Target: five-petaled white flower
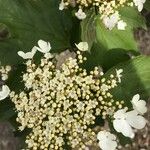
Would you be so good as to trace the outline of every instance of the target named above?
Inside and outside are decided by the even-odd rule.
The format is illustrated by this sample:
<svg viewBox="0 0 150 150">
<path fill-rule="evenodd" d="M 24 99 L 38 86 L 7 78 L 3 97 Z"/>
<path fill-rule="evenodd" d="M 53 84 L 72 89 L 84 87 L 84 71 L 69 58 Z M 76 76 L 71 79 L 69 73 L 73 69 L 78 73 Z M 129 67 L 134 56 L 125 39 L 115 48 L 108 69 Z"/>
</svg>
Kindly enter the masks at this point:
<svg viewBox="0 0 150 150">
<path fill-rule="evenodd" d="M 38 46 L 40 47 L 36 47 L 38 51 L 40 51 L 42 53 L 47 53 L 51 50 L 51 46 L 49 42 L 46 42 L 42 40 L 39 40 L 38 42 Z"/>
<path fill-rule="evenodd" d="M 114 118 L 113 123 L 114 129 L 118 132 L 122 133 L 124 136 L 132 138 L 134 137 L 134 132 L 132 128 L 132 127 L 136 129 L 141 129 L 145 127 L 146 123 L 146 122 L 145 118 L 139 115 L 137 111 L 133 110 L 128 112 L 125 112 L 128 110 L 124 109 L 122 109 L 118 110 L 118 111 L 114 113 Z"/>
<path fill-rule="evenodd" d="M 147 112 L 146 102 L 144 100 L 140 100 L 140 96 L 141 95 L 138 94 L 134 95 L 131 102 L 133 106 L 133 109 L 137 111 L 139 114 L 143 114 Z"/>
<path fill-rule="evenodd" d="M 113 14 L 108 17 L 108 16 L 103 18 L 103 22 L 107 29 L 108 28 L 110 30 L 112 30 L 117 24 L 119 20 L 119 14 L 117 13 L 115 13 Z"/>
<path fill-rule="evenodd" d="M 79 44 L 75 44 L 77 48 L 81 51 L 87 51 L 88 49 L 88 43 L 86 42 L 80 42 Z"/>
<path fill-rule="evenodd" d="M 80 20 L 82 20 L 86 18 L 86 15 L 81 8 L 80 10 L 79 8 L 78 12 L 75 13 L 75 16 Z"/>
<path fill-rule="evenodd" d="M 103 22 L 107 29 L 108 28 L 110 30 L 112 30 L 116 25 L 117 27 L 117 29 L 120 30 L 125 30 L 126 25 L 127 26 L 126 22 L 125 22 L 122 20 L 120 20 L 119 14 L 120 13 L 116 12 L 115 13 L 109 16 L 105 16 L 103 19 Z"/>
<path fill-rule="evenodd" d="M 133 1 L 136 7 L 137 6 L 138 7 L 138 11 L 141 12 L 143 10 L 143 6 L 146 1 L 147 0 L 133 0 Z"/>
<path fill-rule="evenodd" d="M 59 10 L 64 10 L 65 6 L 65 4 L 63 0 L 62 0 L 60 4 L 59 5 Z"/>
<path fill-rule="evenodd" d="M 35 46 L 34 46 L 31 51 L 32 52 L 28 52 L 26 53 L 22 51 L 18 51 L 18 53 L 17 51 L 18 55 L 24 59 L 32 59 L 34 56 L 37 50 Z"/>
<path fill-rule="evenodd" d="M 10 92 L 10 90 L 8 86 L 7 85 L 3 85 L 2 88 L 2 90 L 0 92 L 0 100 L 2 100 L 6 98 L 6 96 L 7 98 Z"/>
<path fill-rule="evenodd" d="M 123 69 L 122 69 L 117 70 L 116 68 L 116 75 L 118 79 L 118 82 L 121 83 L 121 79 L 122 75 L 121 73 L 123 72 Z"/>
<path fill-rule="evenodd" d="M 104 131 L 100 131 L 97 136 L 97 138 L 99 141 L 99 145 L 102 150 L 116 150 L 117 144 L 116 140 L 116 136 L 110 133 L 111 132 Z"/>
</svg>

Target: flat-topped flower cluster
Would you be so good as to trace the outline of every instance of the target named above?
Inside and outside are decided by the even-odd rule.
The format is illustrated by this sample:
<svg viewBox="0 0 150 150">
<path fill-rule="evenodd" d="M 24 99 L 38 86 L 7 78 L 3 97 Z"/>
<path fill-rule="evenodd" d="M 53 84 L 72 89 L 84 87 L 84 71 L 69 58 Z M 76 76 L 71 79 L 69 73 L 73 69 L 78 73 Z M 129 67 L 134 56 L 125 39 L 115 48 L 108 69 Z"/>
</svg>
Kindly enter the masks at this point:
<svg viewBox="0 0 150 150">
<path fill-rule="evenodd" d="M 120 14 L 119 13 L 119 9 L 126 6 L 129 7 L 131 7 L 136 6 L 138 9 L 138 11 L 142 11 L 144 3 L 147 1 L 145 0 L 61 0 L 61 2 L 59 6 L 59 9 L 62 10 L 69 7 L 70 6 L 79 8 L 77 12 L 75 12 L 75 16 L 79 19 L 82 20 L 86 18 L 86 10 L 92 7 L 96 8 L 97 11 L 100 15 L 100 17 L 107 28 L 111 30 L 112 29 L 113 29 L 116 25 L 119 30 L 124 30 L 127 25 L 121 18 Z"/>
<path fill-rule="evenodd" d="M 105 79 L 103 72 L 99 71 L 98 67 L 95 67 L 94 70 L 89 73 L 84 69 L 82 69 L 79 65 L 85 61 L 86 61 L 86 58 L 82 56 L 82 52 L 77 50 L 77 54 L 76 58 L 71 58 L 66 59 L 59 69 L 57 69 L 57 61 L 55 57 L 51 58 L 42 58 L 40 64 L 36 65 L 33 61 L 29 60 L 26 62 L 27 68 L 27 72 L 23 76 L 23 80 L 25 84 L 26 89 L 19 94 L 15 94 L 13 91 L 10 95 L 18 113 L 17 121 L 22 125 L 18 128 L 23 131 L 26 127 L 32 129 L 32 131 L 26 139 L 26 143 L 28 144 L 28 148 L 37 149 L 63 149 L 63 145 L 65 145 L 65 138 L 69 146 L 73 148 L 77 147 L 81 149 L 84 149 L 86 145 L 91 145 L 93 141 L 96 141 L 96 133 L 88 126 L 95 124 L 95 120 L 96 116 L 102 116 L 104 120 L 107 115 L 112 115 L 118 108 L 122 108 L 123 101 L 119 102 L 114 101 L 113 97 L 110 92 L 111 89 L 117 86 L 118 78 L 116 74 L 109 77 Z"/>
<path fill-rule="evenodd" d="M 123 100 L 116 100 L 111 93 L 111 89 L 115 88 L 119 83 L 120 85 L 123 69 L 116 70 L 110 76 L 106 76 L 97 66 L 90 72 L 80 66 L 86 61 L 86 57 L 83 56 L 83 51 L 88 51 L 88 45 L 85 41 L 75 45 L 78 49 L 76 53 L 76 57 L 68 57 L 58 66 L 57 56 L 49 52 L 51 48 L 50 43 L 39 39 L 38 43 L 39 47 L 35 46 L 33 48 L 30 52 L 25 53 L 21 51 L 18 52 L 18 55 L 27 60 L 26 63 L 27 68 L 22 77 L 25 86 L 24 90 L 17 94 L 14 91 L 10 92 L 9 87 L 4 84 L 0 93 L 0 100 L 4 99 L 9 96 L 15 105 L 15 109 L 18 113 L 16 121 L 20 123 L 19 130 L 23 131 L 26 127 L 31 129 L 30 133 L 26 138 L 27 150 L 59 150 L 64 150 L 66 145 L 70 147 L 70 149 L 74 149 L 84 150 L 90 145 L 99 141 L 99 147 L 103 150 L 115 150 L 117 147 L 117 137 L 108 131 L 112 131 L 109 129 L 101 130 L 97 131 L 93 130 L 97 116 L 105 121 L 109 118 L 111 121 L 115 130 L 123 134 L 124 136 L 132 138 L 134 137 L 134 132 L 133 128 L 137 129 L 141 129 L 146 125 L 146 121 L 142 115 L 147 111 L 145 100 L 140 100 L 139 94 L 135 95 L 132 100 L 133 109 L 129 110 L 126 106 Z M 42 57 L 40 63 L 35 63 L 33 58 L 37 51 L 44 53 L 44 57 Z M 3 74 L 10 72 L 11 67 L 5 67 L 1 70 Z"/>
</svg>

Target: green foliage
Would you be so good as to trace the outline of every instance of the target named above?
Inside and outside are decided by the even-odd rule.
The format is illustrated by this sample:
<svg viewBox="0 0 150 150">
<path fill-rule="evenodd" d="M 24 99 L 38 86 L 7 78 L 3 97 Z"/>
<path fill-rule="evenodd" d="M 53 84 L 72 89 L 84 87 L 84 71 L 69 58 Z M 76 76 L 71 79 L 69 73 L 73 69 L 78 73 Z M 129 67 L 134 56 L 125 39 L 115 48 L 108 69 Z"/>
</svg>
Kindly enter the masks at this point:
<svg viewBox="0 0 150 150">
<path fill-rule="evenodd" d="M 119 143 L 123 146 L 125 146 L 127 144 L 131 144 L 132 142 L 132 141 L 129 137 L 125 137 L 122 133 L 119 133 L 114 129 L 113 124 L 111 119 L 110 118 L 108 122 L 109 128 L 110 128 L 112 133 L 116 135 L 117 135 L 117 137 L 119 141 Z"/>
<path fill-rule="evenodd" d="M 25 72 L 26 68 L 27 67 L 23 64 L 20 64 L 13 66 L 11 72 L 9 73 L 9 77 L 6 83 L 9 87 L 10 89 L 11 90 L 17 92 L 15 93 L 19 92 L 18 93 L 25 88 L 24 85 L 23 81 L 22 80 L 23 73 Z"/>
<path fill-rule="evenodd" d="M 24 66 L 26 65 L 18 65 L 13 67 L 12 66 L 12 70 L 9 74 L 9 77 L 6 83 L 9 87 L 11 91 L 15 91 L 16 93 L 19 92 L 24 89 L 24 85 L 22 79 L 23 72 L 24 72 L 26 67 Z M 15 108 L 14 104 L 8 97 L 7 99 L 0 101 L 0 121 L 9 120 L 10 123 L 17 129 L 18 125 L 17 127 L 18 123 L 16 121 L 16 113 L 14 108 Z"/>
<path fill-rule="evenodd" d="M 17 51 L 21 50 L 26 52 L 31 50 L 32 47 L 37 44 L 38 39 L 42 39 L 46 41 L 50 41 L 52 46 L 52 51 L 56 52 L 61 51 L 66 48 L 70 47 L 70 29 L 72 28 L 71 15 L 71 14 L 64 11 L 60 12 L 58 8 L 59 4 L 59 2 L 55 0 L 35 0 L 37 1 L 29 0 L 0 0 L 0 7 L 1 5 L 0 14 L 0 23 L 4 24 L 2 29 L 0 25 L 0 40 L 2 37 L 2 35 L 6 34 L 0 42 L 0 61 L 4 64 L 14 64 L 19 63 L 20 59 L 17 55 Z M 9 36 L 5 33 L 9 32 Z"/>
<path fill-rule="evenodd" d="M 21 77 L 26 68 L 22 63 L 23 60 L 16 54 L 20 50 L 26 52 L 30 51 L 34 45 L 37 45 L 37 41 L 40 39 L 51 42 L 52 52 L 56 52 L 58 53 L 68 48 L 74 47 L 74 44 L 81 41 L 88 42 L 89 46 L 89 51 L 84 53 L 88 60 L 82 66 L 89 71 L 96 66 L 100 66 L 106 73 L 106 76 L 110 76 L 110 74 L 114 73 L 115 69 L 123 69 L 122 80 L 118 87 L 112 90 L 112 93 L 117 101 L 124 100 L 126 105 L 130 107 L 131 105 L 130 101 L 133 96 L 138 93 L 143 99 L 147 99 L 150 95 L 150 57 L 146 56 L 139 56 L 132 59 L 128 52 L 131 52 L 133 56 L 139 55 L 137 44 L 134 38 L 134 29 L 139 27 L 146 28 L 145 21 L 144 19 L 135 8 L 127 7 L 121 8 L 120 11 L 121 19 L 127 23 L 126 30 L 122 31 L 115 28 L 111 31 L 107 29 L 101 21 L 100 16 L 96 16 L 95 9 L 91 9 L 86 13 L 87 17 L 81 22 L 74 17 L 71 16 L 71 9 L 60 11 L 58 10 L 60 0 L 0 0 L 1 9 L 0 10 L 0 61 L 2 65 L 11 64 L 13 68 L 9 75 L 9 80 L 5 83 L 9 86 L 10 90 L 14 90 L 16 93 L 21 91 L 24 87 Z M 9 98 L 6 99 L 0 102 L 0 121 L 8 120 L 17 130 L 18 124 L 16 121 L 16 113 L 14 109 L 14 105 Z M 16 136 L 19 136 L 24 142 L 25 136 L 31 131 L 26 128 L 24 132 L 15 132 Z M 123 145 L 130 142 L 129 138 L 125 138 L 119 133 L 113 132 L 117 134 L 120 141 Z M 104 121 L 100 118 L 96 118 L 96 125 L 104 125 Z M 144 6 L 146 10 L 150 11 L 150 2 L 147 0 Z M 35 62 L 39 63 L 40 54 L 35 56 Z M 111 127 L 113 130 L 112 124 Z"/>
<path fill-rule="evenodd" d="M 95 42 L 94 42 L 90 52 L 86 52 L 84 55 L 87 57 L 87 62 L 86 60 L 83 66 L 85 68 L 89 71 L 90 71 L 96 66 L 102 66 L 103 62 L 103 60 L 104 56 L 107 51 L 97 43 Z"/>
<path fill-rule="evenodd" d="M 107 51 L 103 57 L 103 61 L 102 65 L 105 72 L 106 71 L 116 65 L 122 62 L 126 61 L 130 59 L 130 57 L 126 50 L 120 49 L 114 49 Z"/>
<path fill-rule="evenodd" d="M 90 51 L 96 38 L 96 33 L 95 29 L 96 31 L 95 27 L 96 23 L 95 25 L 95 18 L 96 16 L 95 11 L 94 9 L 90 9 L 87 13 L 87 17 L 81 22 L 81 39 L 84 43 L 84 41 L 88 42 L 89 47 L 89 51 Z"/>
<path fill-rule="evenodd" d="M 150 1 L 148 0 L 146 0 L 145 4 L 144 5 L 145 10 L 144 11 L 144 15 L 146 19 L 147 26 L 150 27 Z"/>
<path fill-rule="evenodd" d="M 134 38 L 133 31 L 133 29 L 139 27 L 144 27 L 145 29 L 145 23 L 144 18 L 140 15 L 139 15 L 138 11 L 134 8 L 125 7 L 120 10 L 121 18 L 121 19 L 127 23 L 127 25 L 126 30 L 118 30 L 117 28 L 111 29 L 113 30 L 108 30 L 100 20 L 99 15 L 97 18 L 96 29 L 97 41 L 107 49 L 112 49 L 119 48 L 127 50 L 137 50 L 137 44 Z"/>
<path fill-rule="evenodd" d="M 16 114 L 14 110 L 14 105 L 11 100 L 9 100 L 8 98 L 3 101 L 0 101 L 0 121 L 5 121 L 10 119 L 8 118 L 10 118 Z"/>
<path fill-rule="evenodd" d="M 148 10 L 149 12 L 150 10 L 150 1 L 148 0 L 146 0 L 145 5 L 144 3 L 144 8 Z"/>
<path fill-rule="evenodd" d="M 118 69 L 122 68 L 123 70 L 122 82 L 120 83 L 118 87 L 115 88 L 112 92 L 116 99 L 124 100 L 126 103 L 126 104 L 130 106 L 130 101 L 134 94 L 140 94 L 142 98 L 146 100 L 149 98 L 150 94 L 150 57 L 146 56 L 140 56 L 133 58 L 133 59 L 117 65 L 109 70 L 106 74 L 106 77 L 114 72 L 114 69 Z"/>
<path fill-rule="evenodd" d="M 88 70 L 92 70 L 95 66 L 99 66 L 102 67 L 103 71 L 106 72 L 106 71 L 119 63 L 124 62 L 130 59 L 129 52 L 125 51 L 127 50 L 119 49 L 114 49 L 108 50 L 106 49 L 96 42 L 94 42 L 93 47 L 92 45 L 91 51 L 86 53 L 85 56 L 87 57 L 87 61 L 85 63 L 83 67 L 87 69 Z"/>
</svg>

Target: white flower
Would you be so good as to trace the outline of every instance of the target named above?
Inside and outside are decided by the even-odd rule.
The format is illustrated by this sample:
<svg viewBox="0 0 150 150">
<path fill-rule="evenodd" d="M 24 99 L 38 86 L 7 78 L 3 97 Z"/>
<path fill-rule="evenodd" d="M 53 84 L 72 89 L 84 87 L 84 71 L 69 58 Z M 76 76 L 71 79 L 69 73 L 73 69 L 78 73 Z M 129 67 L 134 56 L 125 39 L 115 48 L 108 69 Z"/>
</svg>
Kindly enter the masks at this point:
<svg viewBox="0 0 150 150">
<path fill-rule="evenodd" d="M 34 46 L 31 51 L 32 52 L 28 52 L 26 53 L 22 51 L 18 51 L 18 55 L 24 59 L 32 59 L 34 56 L 37 50 L 35 46 Z"/>
<path fill-rule="evenodd" d="M 87 51 L 88 49 L 88 43 L 86 42 L 80 42 L 79 44 L 75 44 L 77 48 L 81 51 Z"/>
<path fill-rule="evenodd" d="M 46 42 L 42 40 L 39 40 L 38 43 L 39 47 L 36 47 L 38 51 L 40 51 L 42 53 L 47 53 L 51 50 L 51 46 L 49 42 Z"/>
<path fill-rule="evenodd" d="M 79 9 L 78 12 L 75 13 L 75 15 L 78 19 L 82 20 L 86 18 L 86 14 L 81 10 L 83 9 Z"/>
<path fill-rule="evenodd" d="M 107 29 L 108 28 L 110 30 L 112 30 L 117 24 L 119 20 L 119 14 L 117 12 L 108 17 L 107 16 L 103 18 L 103 22 Z"/>
<path fill-rule="evenodd" d="M 146 122 L 145 118 L 139 115 L 138 115 L 137 111 L 133 110 L 133 111 L 126 112 L 126 109 L 122 109 L 118 110 L 118 111 L 114 113 L 114 116 L 115 120 L 113 122 L 114 129 L 118 132 L 122 133 L 124 136 L 132 138 L 134 137 L 134 133 L 132 127 L 136 129 L 141 129 L 145 127 L 146 123 Z"/>
<path fill-rule="evenodd" d="M 138 7 L 138 11 L 141 12 L 143 8 L 143 6 L 146 1 L 147 0 L 133 0 L 133 1 L 136 7 L 137 6 Z"/>
<path fill-rule="evenodd" d="M 65 6 L 65 4 L 63 0 L 62 0 L 60 4 L 59 5 L 59 10 L 64 10 Z"/>
<path fill-rule="evenodd" d="M 140 96 L 141 95 L 137 94 L 135 95 L 134 95 L 131 102 L 132 102 L 133 108 L 133 109 L 137 111 L 138 113 L 143 114 L 147 112 L 146 102 L 144 100 L 140 100 Z"/>
<path fill-rule="evenodd" d="M 4 99 L 9 95 L 10 91 L 9 87 L 6 85 L 4 85 L 3 84 L 2 89 L 0 92 L 0 100 L 3 100 Z"/>
<path fill-rule="evenodd" d="M 126 25 L 127 26 L 126 22 L 125 22 L 122 20 L 120 20 L 117 24 L 118 31 L 119 30 L 125 30 Z"/>
<path fill-rule="evenodd" d="M 116 136 L 110 133 L 111 132 L 104 131 L 100 131 L 97 136 L 97 138 L 99 141 L 99 145 L 102 150 L 116 150 L 117 144 L 116 140 Z"/>
<path fill-rule="evenodd" d="M 118 79 L 118 82 L 121 83 L 121 79 L 122 75 L 121 73 L 123 72 L 123 69 L 122 69 L 117 70 L 116 68 L 116 75 Z"/>
</svg>

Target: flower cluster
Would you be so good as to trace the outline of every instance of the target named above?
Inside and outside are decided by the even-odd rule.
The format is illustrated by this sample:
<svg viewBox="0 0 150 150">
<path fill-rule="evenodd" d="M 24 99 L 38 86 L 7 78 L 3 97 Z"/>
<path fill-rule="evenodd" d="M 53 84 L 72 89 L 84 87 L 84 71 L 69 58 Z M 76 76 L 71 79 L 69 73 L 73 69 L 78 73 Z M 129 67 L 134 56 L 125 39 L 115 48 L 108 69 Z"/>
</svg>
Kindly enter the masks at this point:
<svg viewBox="0 0 150 150">
<path fill-rule="evenodd" d="M 18 55 L 25 59 L 27 68 L 22 77 L 25 86 L 24 90 L 17 94 L 14 91 L 10 92 L 8 85 L 3 85 L 0 94 L 0 100 L 2 100 L 9 96 L 15 105 L 15 108 L 18 114 L 16 120 L 20 123 L 19 130 L 23 131 L 26 127 L 32 130 L 26 138 L 27 149 L 39 150 L 61 150 L 66 149 L 66 145 L 71 149 L 87 149 L 89 145 L 96 144 L 98 138 L 98 145 L 103 150 L 116 150 L 118 141 L 117 136 L 109 132 L 110 131 L 109 127 L 99 128 L 96 131 L 93 127 L 97 118 L 102 118 L 106 124 L 108 117 L 112 124 L 115 130 L 127 137 L 134 138 L 134 129 L 142 129 L 146 124 L 146 119 L 142 116 L 147 110 L 145 101 L 140 99 L 140 95 L 138 94 L 134 95 L 131 101 L 133 108 L 129 110 L 129 108 L 125 105 L 123 100 L 116 100 L 111 93 L 111 89 L 115 88 L 121 81 L 123 69 L 115 70 L 114 74 L 107 76 L 97 67 L 96 67 L 90 72 L 80 66 L 86 61 L 86 58 L 81 54 L 89 49 L 87 42 L 80 42 L 79 44 L 75 44 L 78 50 L 74 56 L 70 56 L 59 63 L 59 56 L 55 54 L 50 54 L 51 47 L 50 43 L 39 39 L 38 46 L 34 46 L 30 52 L 25 53 L 19 50 Z M 0 68 L 1 76 L 3 81 L 7 80 L 9 71 L 12 70 L 10 66 Z M 44 57 L 42 57 L 40 63 L 35 63 L 33 58 L 37 51 L 44 53 Z M 64 57 L 60 54 L 62 58 Z"/>
<path fill-rule="evenodd" d="M 124 30 L 126 26 L 126 24 L 121 18 L 118 11 L 121 7 L 130 6 L 132 7 L 135 6 L 138 8 L 138 11 L 142 11 L 143 7 L 144 4 L 146 0 L 132 0 L 134 1 L 128 0 L 92 0 L 61 0 L 61 2 L 59 6 L 59 9 L 62 10 L 69 7 L 70 6 L 77 7 L 78 9 L 78 10 L 75 14 L 75 15 L 78 19 L 82 20 L 86 18 L 86 12 L 85 14 L 86 9 L 90 8 L 91 7 L 95 7 L 99 13 L 103 22 L 107 28 L 111 30 L 112 29 L 113 29 L 116 25 L 119 30 Z"/>
<path fill-rule="evenodd" d="M 17 121 L 21 124 L 19 128 L 20 130 L 24 130 L 26 127 L 32 129 L 32 132 L 27 136 L 26 141 L 29 149 L 37 150 L 38 149 L 63 149 L 66 144 L 73 148 L 85 149 L 85 145 L 91 145 L 95 141 L 96 143 L 96 133 L 92 130 L 92 126 L 95 122 L 96 116 L 100 116 L 104 119 L 108 116 L 112 116 L 115 111 L 122 108 L 124 103 L 123 101 L 118 101 L 114 100 L 110 92 L 111 89 L 117 86 L 120 81 L 121 75 L 122 70 L 116 70 L 116 74 L 112 74 L 105 79 L 103 71 L 99 71 L 98 67 L 95 67 L 94 70 L 89 73 L 84 69 L 79 66 L 85 61 L 86 61 L 86 57 L 83 57 L 81 51 L 77 51 L 76 58 L 68 57 L 57 70 L 57 61 L 56 57 L 42 57 L 40 64 L 36 64 L 31 60 L 26 61 L 27 68 L 27 72 L 23 75 L 23 79 L 26 89 L 19 94 L 15 94 L 15 92 L 11 92 L 10 96 L 15 105 L 16 109 L 18 113 Z M 76 46 L 83 51 L 88 48 L 87 43 L 80 43 Z"/>
</svg>

